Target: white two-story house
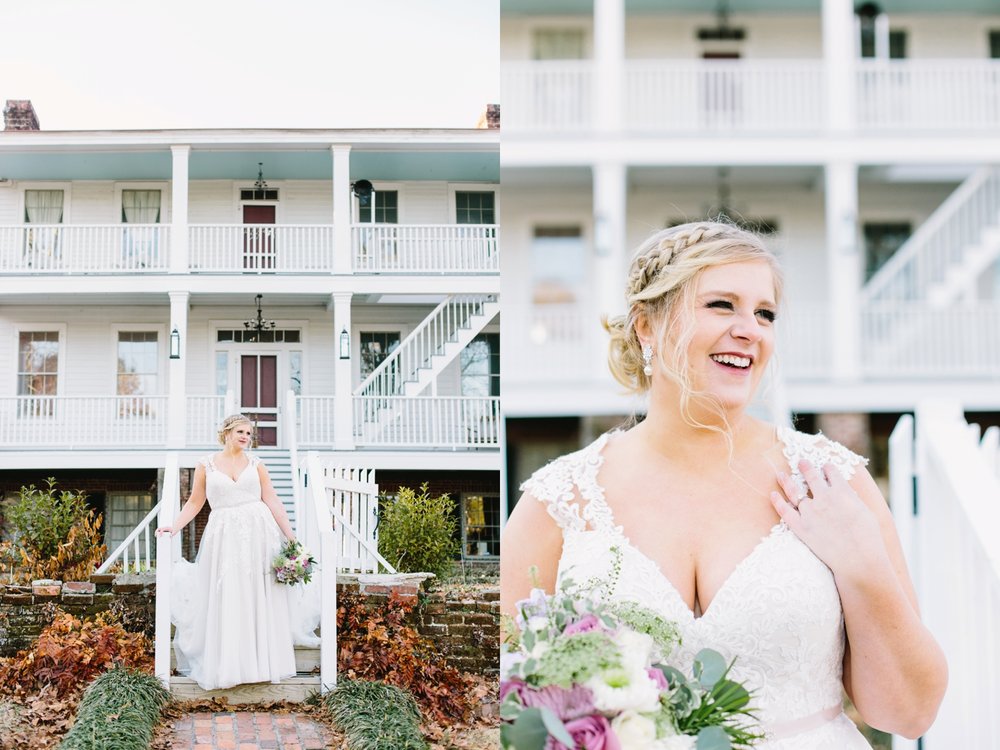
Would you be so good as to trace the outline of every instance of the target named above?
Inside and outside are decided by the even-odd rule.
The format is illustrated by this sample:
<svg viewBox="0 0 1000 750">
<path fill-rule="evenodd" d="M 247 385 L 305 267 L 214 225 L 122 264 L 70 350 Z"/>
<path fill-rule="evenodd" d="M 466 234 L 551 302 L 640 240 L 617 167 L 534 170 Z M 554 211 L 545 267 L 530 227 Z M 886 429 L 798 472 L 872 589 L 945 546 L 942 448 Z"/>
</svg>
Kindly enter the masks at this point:
<svg viewBox="0 0 1000 750">
<path fill-rule="evenodd" d="M 260 452 L 288 503 L 295 460 L 314 450 L 341 465 L 374 469 L 382 492 L 427 482 L 433 492 L 448 492 L 458 504 L 465 556 L 485 559 L 499 554 L 499 249 L 498 222 L 499 137 L 497 129 L 225 130 L 53 132 L 40 129 L 29 102 L 8 101 L 0 141 L 0 364 L 0 489 L 5 495 L 54 475 L 63 488 L 85 490 L 104 513 L 109 550 L 125 536 L 157 501 L 166 451 L 179 452 L 183 489 L 198 458 L 218 448 L 215 431 L 225 414 L 241 411 L 255 420 Z"/>
<path fill-rule="evenodd" d="M 780 338 L 775 376 L 766 399 L 808 431 L 819 429 L 872 457 L 876 474 L 885 474 L 886 437 L 899 416 L 927 397 L 954 396 L 983 426 L 1000 422 L 1000 44 L 1000 4 L 986 0 L 850 2 L 846 0 L 550 0 L 501 0 L 501 42 L 504 131 L 501 164 L 505 240 L 503 384 L 507 431 L 508 504 L 516 501 L 518 483 L 546 460 L 586 443 L 639 408 L 608 376 L 600 314 L 622 312 L 625 271 L 631 251 L 649 234 L 668 225 L 722 214 L 763 231 L 786 271 L 786 300 L 777 324 Z"/>
</svg>

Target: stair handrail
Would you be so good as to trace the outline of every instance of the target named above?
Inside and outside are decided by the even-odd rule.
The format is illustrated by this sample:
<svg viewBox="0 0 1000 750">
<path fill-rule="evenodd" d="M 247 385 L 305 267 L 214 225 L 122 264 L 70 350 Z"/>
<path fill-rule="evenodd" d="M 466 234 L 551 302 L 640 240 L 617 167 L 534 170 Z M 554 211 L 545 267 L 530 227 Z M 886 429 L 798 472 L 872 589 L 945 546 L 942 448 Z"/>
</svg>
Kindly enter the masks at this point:
<svg viewBox="0 0 1000 750">
<path fill-rule="evenodd" d="M 95 571 L 99 574 L 107 573 L 118 560 L 122 559 L 122 572 L 129 573 L 129 558 L 128 547 L 133 546 L 133 558 L 132 563 L 134 572 L 139 573 L 144 569 L 148 572 L 152 567 L 151 546 L 156 546 L 156 542 L 149 530 L 150 525 L 154 519 L 158 518 L 161 502 L 156 503 L 152 508 L 121 543 L 115 549 Z M 139 536 L 143 537 L 143 545 L 140 549 Z M 145 557 L 140 553 L 145 551 Z"/>
<path fill-rule="evenodd" d="M 861 289 L 861 300 L 864 305 L 887 300 L 881 295 L 893 281 L 897 280 L 903 269 L 921 257 L 921 253 L 940 233 L 950 226 L 950 222 L 961 220 L 960 212 L 975 198 L 977 193 L 994 177 L 1000 174 L 995 166 L 985 166 L 978 169 L 963 182 L 917 229 Z M 897 300 L 901 297 L 889 297 L 888 300 Z M 999 218 L 995 211 L 994 218 Z"/>
<path fill-rule="evenodd" d="M 171 622 L 170 606 L 173 554 L 175 550 L 179 553 L 179 536 L 176 540 L 169 534 L 157 535 L 156 544 L 157 555 L 155 608 L 154 655 L 154 674 L 169 691 L 170 684 Z M 169 452 L 166 457 L 162 495 L 159 504 L 157 523 L 158 527 L 171 526 L 180 509 L 179 461 L 178 452 Z"/>
<path fill-rule="evenodd" d="M 295 512 L 295 531 L 297 535 L 301 534 L 299 529 L 300 519 L 303 519 L 303 496 L 299 471 L 299 465 L 297 445 L 297 398 L 295 392 L 288 388 L 285 397 L 285 408 L 286 416 L 284 421 L 285 431 L 285 439 L 289 452 L 293 505 Z"/>
<path fill-rule="evenodd" d="M 428 314 L 372 372 L 355 390 L 353 395 L 363 396 L 384 395 L 394 395 L 400 392 L 405 382 L 411 379 L 419 368 L 423 366 L 473 313 L 474 308 L 495 300 L 497 295 L 449 295 Z M 398 373 L 398 380 L 390 381 L 391 373 Z"/>
<path fill-rule="evenodd" d="M 307 525 L 319 539 L 318 549 L 320 605 L 321 609 L 320 626 L 321 635 L 320 652 L 320 693 L 325 693 L 335 688 L 337 681 L 337 593 L 336 589 L 338 565 L 337 552 L 330 509 L 332 505 L 327 499 L 323 467 L 318 453 L 310 452 L 307 457 L 309 498 L 306 503 Z"/>
</svg>

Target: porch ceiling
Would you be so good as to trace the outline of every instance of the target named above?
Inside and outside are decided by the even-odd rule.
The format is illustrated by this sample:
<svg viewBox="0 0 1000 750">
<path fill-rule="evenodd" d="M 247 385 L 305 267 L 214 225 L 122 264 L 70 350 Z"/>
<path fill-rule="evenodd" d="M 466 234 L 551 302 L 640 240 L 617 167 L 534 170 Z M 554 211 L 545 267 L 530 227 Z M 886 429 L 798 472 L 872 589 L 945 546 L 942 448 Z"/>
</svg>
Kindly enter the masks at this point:
<svg viewBox="0 0 1000 750">
<path fill-rule="evenodd" d="M 0 296 L 0 311 L 5 307 L 30 307 L 119 306 L 141 306 L 169 308 L 169 298 L 166 294 L 144 293 L 132 293 L 110 294 L 106 292 L 81 292 L 72 294 L 62 294 L 49 296 L 8 294 Z M 255 310 L 255 295 L 241 292 L 225 293 L 216 292 L 208 293 L 193 292 L 189 299 L 189 307 L 210 307 L 217 308 L 230 307 L 234 316 L 251 317 Z M 327 308 L 331 301 L 330 293 L 295 293 L 263 294 L 262 309 L 266 318 L 269 309 L 284 308 Z M 354 305 L 363 304 L 435 306 L 445 297 L 440 294 L 393 294 L 373 293 L 369 294 L 356 294 L 353 299 Z"/>
<path fill-rule="evenodd" d="M 997 14 L 996 0 L 954 0 L 944 3 L 939 0 L 883 0 L 880 4 L 889 13 L 968 13 Z M 593 11 L 593 0 L 501 0 L 501 15 L 590 15 Z M 822 0 L 729 0 L 728 7 L 731 14 L 774 12 L 799 12 L 820 13 L 822 5 Z M 709 14 L 714 11 L 714 5 L 701 0 L 625 0 L 627 13 L 688 13 Z"/>
<path fill-rule="evenodd" d="M 132 151 L 97 151 L 82 149 L 78 151 L 38 151 L 0 152 L 0 178 L 19 180 L 170 180 L 173 170 L 170 150 Z M 438 180 L 458 182 L 496 182 L 499 178 L 499 151 L 456 151 L 394 150 L 372 151 L 357 150 L 351 153 L 351 179 L 388 180 Z M 328 149 L 275 151 L 262 149 L 220 150 L 192 149 L 189 167 L 190 179 L 215 179 L 256 180 L 259 163 L 263 163 L 265 180 L 300 179 L 330 180 L 332 175 L 332 156 Z"/>
</svg>

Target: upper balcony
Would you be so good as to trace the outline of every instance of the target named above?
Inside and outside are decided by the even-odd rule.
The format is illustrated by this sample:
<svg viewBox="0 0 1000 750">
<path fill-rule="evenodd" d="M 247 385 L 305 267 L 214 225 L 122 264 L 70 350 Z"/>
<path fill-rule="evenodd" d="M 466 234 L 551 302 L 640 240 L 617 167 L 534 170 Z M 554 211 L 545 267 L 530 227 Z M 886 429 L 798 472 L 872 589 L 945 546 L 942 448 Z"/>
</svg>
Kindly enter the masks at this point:
<svg viewBox="0 0 1000 750">
<path fill-rule="evenodd" d="M 649 135 L 728 135 L 783 134 L 810 135 L 823 133 L 830 122 L 828 83 L 823 60 L 813 59 L 732 60 L 632 59 L 624 61 L 620 90 L 622 94 L 621 131 Z M 853 96 L 845 105 L 854 111 L 854 131 L 864 136 L 895 133 L 928 134 L 982 133 L 1000 128 L 1000 60 L 953 59 L 913 60 L 856 60 L 852 78 Z M 594 60 L 515 61 L 502 64 L 502 86 L 506 132 L 588 134 L 600 129 L 600 108 L 608 106 L 605 98 L 598 95 L 597 69 Z"/>
</svg>

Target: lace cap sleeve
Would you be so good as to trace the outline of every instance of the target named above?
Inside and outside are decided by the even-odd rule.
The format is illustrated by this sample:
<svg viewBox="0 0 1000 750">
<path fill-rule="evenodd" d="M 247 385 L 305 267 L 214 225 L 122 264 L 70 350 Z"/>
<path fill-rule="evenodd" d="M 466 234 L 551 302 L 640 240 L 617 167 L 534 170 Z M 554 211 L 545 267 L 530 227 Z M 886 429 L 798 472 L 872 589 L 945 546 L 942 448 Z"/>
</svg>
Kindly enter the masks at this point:
<svg viewBox="0 0 1000 750">
<path fill-rule="evenodd" d="M 530 478 L 521 484 L 521 492 L 526 492 L 545 505 L 549 514 L 564 531 L 568 529 L 583 530 L 587 526 L 581 516 L 579 499 L 574 489 L 575 485 L 574 477 L 579 460 L 579 453 L 573 453 L 559 458 L 534 472 Z"/>
<path fill-rule="evenodd" d="M 205 468 L 206 472 L 215 470 L 211 453 L 199 459 L 198 463 Z"/>
<path fill-rule="evenodd" d="M 798 462 L 803 459 L 807 460 L 815 466 L 820 467 L 826 464 L 832 464 L 837 468 L 845 479 L 849 480 L 853 477 L 858 466 L 867 466 L 868 459 L 855 453 L 839 443 L 821 434 L 811 435 L 791 430 L 787 430 L 784 436 L 784 453 L 792 473 L 792 477 L 804 492 L 806 488 L 804 479 L 798 469 Z"/>
</svg>

